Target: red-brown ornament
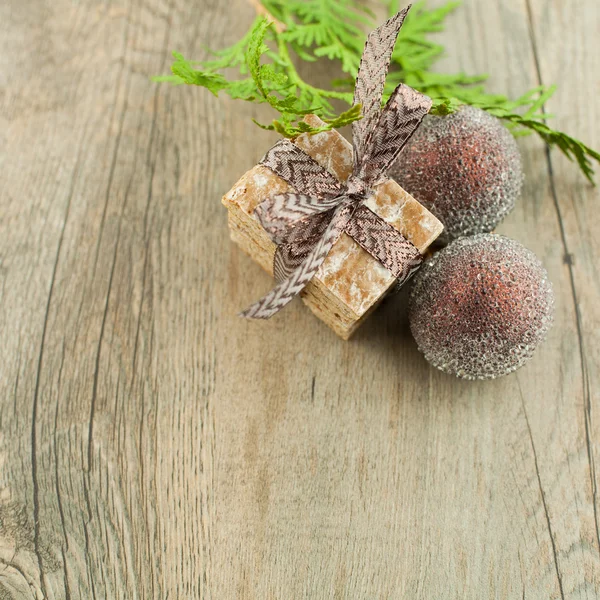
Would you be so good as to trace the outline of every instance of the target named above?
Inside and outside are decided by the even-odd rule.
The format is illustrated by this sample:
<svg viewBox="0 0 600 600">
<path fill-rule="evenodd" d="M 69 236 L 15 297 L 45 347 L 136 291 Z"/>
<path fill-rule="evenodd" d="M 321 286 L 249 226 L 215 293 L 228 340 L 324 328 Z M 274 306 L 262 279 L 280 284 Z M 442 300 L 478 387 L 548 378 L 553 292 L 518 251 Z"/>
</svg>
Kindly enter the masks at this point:
<svg viewBox="0 0 600 600">
<path fill-rule="evenodd" d="M 405 189 L 442 221 L 445 227 L 446 239 L 490 231 L 511 211 L 521 191 L 523 177 L 520 153 L 514 138 L 498 119 L 475 107 L 462 107 L 455 113 L 445 116 L 427 116 L 407 145 L 390 171 L 390 175 Z"/>
<path fill-rule="evenodd" d="M 409 302 L 409 318 L 411 330 L 420 350 L 432 365 L 444 371 L 466 379 L 491 379 L 507 374 L 523 365 L 533 354 L 534 350 L 544 338 L 552 322 L 554 302 L 553 291 L 545 270 L 535 255 L 519 243 L 503 236 L 492 234 L 481 234 L 456 240 L 429 259 L 416 275 Z"/>
</svg>

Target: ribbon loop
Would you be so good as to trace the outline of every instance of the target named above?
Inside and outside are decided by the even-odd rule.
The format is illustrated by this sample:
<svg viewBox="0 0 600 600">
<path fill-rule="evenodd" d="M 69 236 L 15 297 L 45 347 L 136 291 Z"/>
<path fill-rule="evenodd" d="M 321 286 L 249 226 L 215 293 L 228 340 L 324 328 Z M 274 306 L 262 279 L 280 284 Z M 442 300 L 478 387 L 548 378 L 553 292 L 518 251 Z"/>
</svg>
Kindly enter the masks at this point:
<svg viewBox="0 0 600 600">
<path fill-rule="evenodd" d="M 403 84 L 398 84 L 379 116 L 377 124 L 370 132 L 365 143 L 365 152 L 362 162 L 359 166 L 358 177 L 372 185 L 384 175 L 392 164 L 431 108 L 432 102 L 430 98 Z"/>
<path fill-rule="evenodd" d="M 297 191 L 303 194 L 320 198 L 327 198 L 339 196 L 343 191 L 343 186 L 333 175 L 297 146 L 287 139 L 283 139 L 278 142 L 268 151 L 260 162 L 285 180 Z"/>
<path fill-rule="evenodd" d="M 397 38 L 406 16 L 411 7 L 410 5 L 389 19 L 367 37 L 356 80 L 353 104 L 362 104 L 363 118 L 352 123 L 352 130 L 354 149 L 354 172 L 356 173 L 363 160 L 366 148 L 366 140 L 373 128 L 381 111 L 381 101 L 392 55 Z"/>
<path fill-rule="evenodd" d="M 262 226 L 275 244 L 283 244 L 295 232 L 300 229 L 302 225 L 310 221 L 320 219 L 312 219 L 317 215 L 329 211 L 340 203 L 338 198 L 325 199 L 301 194 L 288 193 L 276 195 L 260 204 L 255 210 L 255 214 Z"/>
</svg>

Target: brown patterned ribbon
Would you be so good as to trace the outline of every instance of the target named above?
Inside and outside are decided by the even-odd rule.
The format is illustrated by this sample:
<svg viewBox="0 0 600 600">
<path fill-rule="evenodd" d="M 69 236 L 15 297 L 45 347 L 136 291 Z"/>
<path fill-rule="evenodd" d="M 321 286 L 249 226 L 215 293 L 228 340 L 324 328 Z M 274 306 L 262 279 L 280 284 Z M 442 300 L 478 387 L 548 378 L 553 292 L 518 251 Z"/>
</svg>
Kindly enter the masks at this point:
<svg viewBox="0 0 600 600">
<path fill-rule="evenodd" d="M 386 78 L 396 40 L 410 6 L 391 18 L 368 36 L 356 80 L 354 104 L 362 104 L 363 119 L 353 122 L 353 172 L 345 185 L 289 140 L 282 140 L 269 150 L 261 162 L 290 184 L 296 192 L 277 195 L 262 202 L 254 213 L 277 247 L 274 259 L 274 274 L 279 283 L 273 290 L 240 315 L 250 318 L 269 318 L 292 300 L 311 280 L 343 232 L 349 235 L 393 274 L 401 286 L 421 264 L 422 256 L 416 247 L 399 232 L 363 204 L 373 193 L 372 188 L 384 175 L 431 107 L 431 99 L 402 83 L 396 88 L 382 109 L 381 102 Z"/>
</svg>

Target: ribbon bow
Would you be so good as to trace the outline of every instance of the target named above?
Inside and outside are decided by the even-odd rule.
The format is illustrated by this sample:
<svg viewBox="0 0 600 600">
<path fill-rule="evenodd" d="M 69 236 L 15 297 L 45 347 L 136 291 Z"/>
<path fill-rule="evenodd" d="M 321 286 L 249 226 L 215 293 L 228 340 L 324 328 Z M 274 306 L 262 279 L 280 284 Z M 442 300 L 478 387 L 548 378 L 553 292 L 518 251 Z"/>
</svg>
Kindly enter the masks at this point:
<svg viewBox="0 0 600 600">
<path fill-rule="evenodd" d="M 417 248 L 398 231 L 365 206 L 364 202 L 373 194 L 372 187 L 380 181 L 431 107 L 431 99 L 403 84 L 398 85 L 382 109 L 381 102 L 386 78 L 394 47 L 409 6 L 388 20 L 368 36 L 361 60 L 354 93 L 354 104 L 363 104 L 363 118 L 352 125 L 353 147 L 353 172 L 344 185 L 290 140 L 282 140 L 269 150 L 261 162 L 289 183 L 297 192 L 276 195 L 262 202 L 255 210 L 255 214 L 266 232 L 277 245 L 274 261 L 274 275 L 280 283 L 269 293 L 240 315 L 249 318 L 269 318 L 290 302 L 314 276 L 341 234 L 345 232 L 381 263 L 402 283 L 420 266 L 422 257 Z"/>
</svg>

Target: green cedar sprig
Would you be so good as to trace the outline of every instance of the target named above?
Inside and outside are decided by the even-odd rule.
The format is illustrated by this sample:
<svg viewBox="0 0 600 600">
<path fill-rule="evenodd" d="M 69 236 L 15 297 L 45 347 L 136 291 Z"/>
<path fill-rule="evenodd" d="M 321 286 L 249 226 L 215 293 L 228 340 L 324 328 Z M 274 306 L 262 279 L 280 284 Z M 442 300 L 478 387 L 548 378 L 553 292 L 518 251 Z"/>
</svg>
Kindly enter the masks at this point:
<svg viewBox="0 0 600 600">
<path fill-rule="evenodd" d="M 364 47 L 365 29 L 373 28 L 373 14 L 354 0 L 261 0 L 266 10 L 286 27 L 281 37 L 303 60 L 312 61 L 325 57 L 332 60 L 339 60 L 341 68 L 344 72 L 354 77 L 358 70 L 360 59 Z"/>
<path fill-rule="evenodd" d="M 189 84 L 204 87 L 216 95 L 222 90 L 233 98 L 259 103 L 267 103 L 280 114 L 280 118 L 265 126 L 255 121 L 262 128 L 275 130 L 283 136 L 292 138 L 304 132 L 315 133 L 342 127 L 360 118 L 361 106 L 353 106 L 337 115 L 330 100 L 340 100 L 352 106 L 352 93 L 318 88 L 303 80 L 298 73 L 292 61 L 284 36 L 266 18 L 257 18 L 247 35 L 233 46 L 222 51 L 214 53 L 216 59 L 200 63 L 201 68 L 197 69 L 195 63 L 184 58 L 182 54 L 173 52 L 174 60 L 171 66 L 172 75 L 156 77 L 155 81 L 166 81 L 177 84 Z M 325 126 L 316 128 L 310 126 L 302 120 L 308 114 L 317 114 L 326 122 Z M 239 79 L 226 79 L 219 71 L 236 66 L 243 77 Z M 266 45 L 267 41 L 272 42 L 272 47 Z M 264 63 L 265 58 L 271 62 Z"/>
<path fill-rule="evenodd" d="M 256 123 L 261 127 L 277 131 L 283 136 L 292 138 L 304 132 L 315 133 L 345 126 L 361 118 L 359 105 L 337 114 L 333 104 L 336 100 L 352 105 L 352 88 L 363 48 L 365 31 L 375 27 L 373 16 L 354 0 L 260 0 L 278 26 L 264 18 L 257 18 L 245 36 L 233 45 L 213 54 L 213 59 L 197 63 L 187 60 L 179 53 L 173 53 L 172 74 L 154 80 L 203 86 L 217 96 L 221 91 L 236 99 L 268 104 L 280 114 L 269 124 Z M 548 114 L 543 113 L 543 106 L 556 90 L 554 86 L 534 88 L 516 100 L 487 92 L 484 86 L 488 75 L 444 74 L 433 72 L 434 63 L 445 53 L 444 47 L 429 39 L 430 34 L 443 30 L 445 18 L 460 5 L 459 1 L 451 0 L 437 9 L 428 9 L 425 0 L 421 0 L 414 5 L 405 22 L 393 55 L 384 100 L 400 81 L 430 96 L 433 100 L 432 114 L 443 115 L 453 113 L 462 105 L 473 105 L 501 118 L 516 136 L 536 133 L 550 146 L 556 146 L 571 160 L 575 160 L 588 180 L 594 184 L 592 159 L 600 162 L 600 154 L 567 134 L 553 129 L 547 124 Z M 291 55 L 300 60 L 312 62 L 324 58 L 338 61 L 347 78 L 333 81 L 331 90 L 315 87 L 300 77 Z M 326 122 L 323 127 L 313 128 L 302 120 L 309 113 L 317 114 Z M 392 14 L 401 8 L 404 0 L 384 0 Z M 222 71 L 234 67 L 241 77 L 232 79 L 223 75 Z"/>
</svg>

